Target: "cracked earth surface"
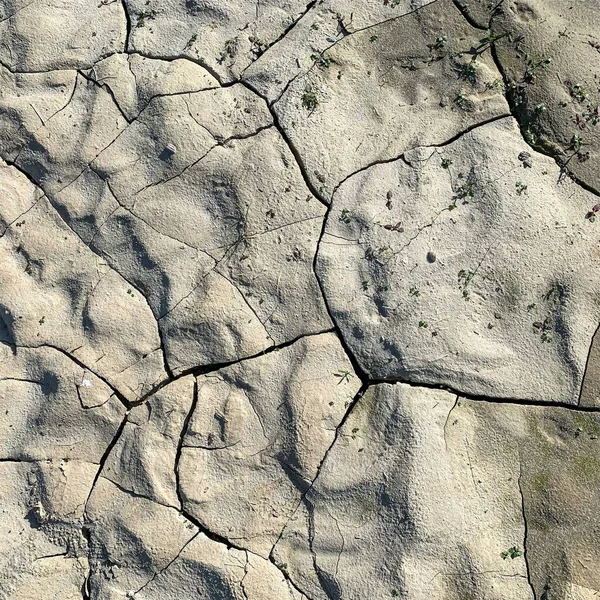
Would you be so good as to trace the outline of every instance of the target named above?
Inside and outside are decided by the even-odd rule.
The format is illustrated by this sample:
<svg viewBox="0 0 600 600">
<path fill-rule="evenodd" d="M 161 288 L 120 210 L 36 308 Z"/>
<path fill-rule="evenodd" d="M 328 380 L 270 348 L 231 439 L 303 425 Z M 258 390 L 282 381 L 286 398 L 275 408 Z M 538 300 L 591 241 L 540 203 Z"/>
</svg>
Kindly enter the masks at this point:
<svg viewBox="0 0 600 600">
<path fill-rule="evenodd" d="M 0 600 L 382 600 L 594 600 L 600 593 L 600 5 L 598 0 L 73 0 L 0 0 Z"/>
</svg>

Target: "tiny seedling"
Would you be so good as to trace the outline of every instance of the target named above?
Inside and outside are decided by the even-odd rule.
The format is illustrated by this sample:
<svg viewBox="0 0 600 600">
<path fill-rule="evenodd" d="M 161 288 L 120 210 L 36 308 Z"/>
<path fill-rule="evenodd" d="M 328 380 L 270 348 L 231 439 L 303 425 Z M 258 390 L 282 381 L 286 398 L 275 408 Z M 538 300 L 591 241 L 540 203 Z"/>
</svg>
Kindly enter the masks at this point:
<svg viewBox="0 0 600 600">
<path fill-rule="evenodd" d="M 420 320 L 418 324 L 419 328 L 428 328 L 428 322 L 424 320 Z"/>
<path fill-rule="evenodd" d="M 45 316 L 41 316 L 43 317 L 39 320 L 39 324 L 41 325 L 44 324 L 45 320 Z"/>
<path fill-rule="evenodd" d="M 362 290 L 366 292 L 367 291 L 370 289 L 371 285 L 371 284 L 368 280 L 364 280 L 361 284 Z"/>
<path fill-rule="evenodd" d="M 475 196 L 475 188 L 474 183 L 470 175 L 466 179 L 462 173 L 458 175 L 459 179 L 463 180 L 462 184 L 456 188 L 455 194 L 452 199 L 453 200 L 452 204 L 448 207 L 450 211 L 457 207 L 456 206 L 458 200 L 463 200 L 463 204 L 468 204 Z"/>
<path fill-rule="evenodd" d="M 473 83 L 475 83 L 477 80 L 476 61 L 474 59 L 466 63 L 461 64 L 458 68 L 458 78 Z"/>
<path fill-rule="evenodd" d="M 237 48 L 235 39 L 226 40 L 223 52 L 222 50 L 218 59 L 217 57 L 217 62 L 222 65 L 225 60 L 235 58 Z"/>
<path fill-rule="evenodd" d="M 312 112 L 318 107 L 319 103 L 319 99 L 316 93 L 309 88 L 306 88 L 303 94 L 301 99 L 302 105 L 306 110 Z"/>
<path fill-rule="evenodd" d="M 409 295 L 412 296 L 416 297 L 420 296 L 420 291 L 417 287 L 413 286 L 409 289 Z"/>
<path fill-rule="evenodd" d="M 528 60 L 525 73 L 522 82 L 529 84 L 534 84 L 539 71 L 546 69 L 553 59 L 551 57 L 547 57 L 542 59 L 535 61 L 531 59 Z"/>
<path fill-rule="evenodd" d="M 580 84 L 571 84 L 569 87 L 569 92 L 572 98 L 581 103 L 588 99 L 588 94 Z"/>
<path fill-rule="evenodd" d="M 546 105 L 543 103 L 538 103 L 534 108 L 534 112 L 538 115 L 546 111 Z"/>
<path fill-rule="evenodd" d="M 441 163 L 442 168 L 447 169 L 453 164 L 453 161 L 451 159 L 447 158 L 442 158 Z"/>
<path fill-rule="evenodd" d="M 501 553 L 501 557 L 505 560 L 508 558 L 513 559 L 517 558 L 521 556 L 522 556 L 522 552 L 515 546 L 512 547 L 508 549 L 508 550 Z"/>
<path fill-rule="evenodd" d="M 580 134 L 576 133 L 572 136 L 570 143 L 569 149 L 571 149 L 575 152 L 579 152 L 581 150 L 582 144 L 582 138 Z"/>
<path fill-rule="evenodd" d="M 137 27 L 144 27 L 148 21 L 154 20 L 158 14 L 154 10 L 150 10 L 141 12 L 138 16 Z"/>
<path fill-rule="evenodd" d="M 320 54 L 312 54 L 310 58 L 319 68 L 323 69 L 327 69 L 330 67 L 331 63 L 331 59 L 328 58 Z"/>
<path fill-rule="evenodd" d="M 338 377 L 339 379 L 338 385 L 342 383 L 342 382 L 349 383 L 350 381 L 354 376 L 350 371 L 346 370 L 341 370 L 336 373 L 334 373 L 334 376 Z"/>
<path fill-rule="evenodd" d="M 344 222 L 344 223 L 348 224 L 352 222 L 352 218 L 349 211 L 346 209 L 342 209 L 340 217 L 340 221 Z"/>
<path fill-rule="evenodd" d="M 447 43 L 447 38 L 442 35 L 437 37 L 434 44 L 433 43 L 433 48 L 437 50 L 441 49 L 445 47 Z"/>
<path fill-rule="evenodd" d="M 378 37 L 377 35 L 371 35 L 369 39 L 370 42 L 373 43 L 376 41 L 377 41 Z"/>
<path fill-rule="evenodd" d="M 184 49 L 185 50 L 191 49 L 197 40 L 197 34 L 194 34 L 188 41 L 185 46 Z"/>
<path fill-rule="evenodd" d="M 251 47 L 251 51 L 257 58 L 261 56 L 268 48 L 268 44 L 262 41 L 258 37 L 252 36 L 248 38 L 252 45 Z"/>
<path fill-rule="evenodd" d="M 475 276 L 476 272 L 471 270 L 467 271 L 462 268 L 458 273 L 458 282 L 459 288 L 462 292 L 463 297 L 466 301 L 470 300 L 470 293 L 467 288 Z"/>
<path fill-rule="evenodd" d="M 467 106 L 467 99 L 463 94 L 459 94 L 454 98 L 453 102 L 458 108 L 465 109 Z"/>
<path fill-rule="evenodd" d="M 485 85 L 485 89 L 488 91 L 495 89 L 496 89 L 501 86 L 502 82 L 503 81 L 499 78 L 495 78 L 494 80 L 486 82 Z"/>
<path fill-rule="evenodd" d="M 527 190 L 528 186 L 522 181 L 521 182 L 520 180 L 516 182 L 516 190 L 517 194 L 521 196 L 527 194 Z"/>
</svg>

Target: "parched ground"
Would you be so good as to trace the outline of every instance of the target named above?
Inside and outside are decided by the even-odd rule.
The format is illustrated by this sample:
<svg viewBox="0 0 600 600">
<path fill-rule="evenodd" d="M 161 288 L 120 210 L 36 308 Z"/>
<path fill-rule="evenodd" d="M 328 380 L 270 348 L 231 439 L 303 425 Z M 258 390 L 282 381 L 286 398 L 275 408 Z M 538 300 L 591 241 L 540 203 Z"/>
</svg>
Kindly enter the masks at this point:
<svg viewBox="0 0 600 600">
<path fill-rule="evenodd" d="M 596 600 L 600 594 L 600 1 L 594 0 L 283 0 L 0 0 L 0 600 Z"/>
</svg>

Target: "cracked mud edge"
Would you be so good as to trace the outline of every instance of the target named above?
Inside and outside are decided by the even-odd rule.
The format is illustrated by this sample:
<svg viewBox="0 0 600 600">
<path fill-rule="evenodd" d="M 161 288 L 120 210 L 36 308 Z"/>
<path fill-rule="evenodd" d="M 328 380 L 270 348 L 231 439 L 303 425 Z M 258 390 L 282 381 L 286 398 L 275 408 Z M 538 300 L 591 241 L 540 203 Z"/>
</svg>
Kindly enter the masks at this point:
<svg viewBox="0 0 600 600">
<path fill-rule="evenodd" d="M 304 11 L 295 19 L 284 30 L 274 41 L 267 45 L 265 49 L 256 59 L 251 61 L 242 71 L 238 79 L 242 79 L 244 74 L 248 68 L 258 61 L 262 56 L 287 36 L 306 16 L 317 4 L 317 0 L 313 0 L 307 4 Z M 260 0 L 257 1 L 260 3 Z"/>
<path fill-rule="evenodd" d="M 519 471 L 518 486 L 521 498 L 521 506 L 524 530 L 523 547 L 523 557 L 525 562 L 527 581 L 532 593 L 533 600 L 537 600 L 537 597 L 533 583 L 532 583 L 530 562 L 528 555 L 528 525 L 526 515 L 525 499 L 522 486 L 522 470 L 519 457 Z"/>
<path fill-rule="evenodd" d="M 590 361 L 596 338 L 600 338 L 600 323 L 592 337 L 586 360 L 585 365 L 583 370 L 582 381 L 577 406 L 581 408 L 586 408 L 581 406 L 581 401 L 583 393 L 587 380 L 588 370 L 590 366 Z"/>
<path fill-rule="evenodd" d="M 85 241 L 75 229 L 70 226 L 59 206 L 55 205 L 51 198 L 46 196 L 49 203 L 53 208 L 63 225 L 77 237 L 93 254 L 104 262 L 107 260 Z M 168 364 L 165 345 L 162 333 L 157 320 L 154 318 L 158 337 L 160 342 L 160 346 L 163 362 L 163 367 L 168 377 L 172 379 L 173 375 Z M 130 286 L 138 292 L 145 301 L 148 308 L 154 317 L 154 314 L 147 298 L 136 285 L 127 279 L 110 265 L 106 263 L 109 268 L 115 272 L 120 277 Z M 29 173 L 13 162 L 5 160 L 6 164 L 16 169 L 30 181 L 37 189 L 41 189 L 39 185 Z M 123 395 L 119 393 L 111 386 L 110 386 L 120 399 L 124 399 Z M 72 356 L 65 351 L 60 350 L 64 353 L 74 360 Z M 92 372 L 94 370 L 84 367 Z M 98 377 L 104 381 L 103 377 Z"/>
<path fill-rule="evenodd" d="M 564 402 L 546 402 L 534 400 L 525 400 L 513 397 L 505 398 L 482 395 L 472 395 L 442 384 L 434 384 L 426 382 L 399 378 L 378 380 L 370 378 L 360 365 L 348 346 L 333 316 L 320 278 L 316 269 L 316 263 L 323 237 L 331 205 L 328 205 L 324 216 L 322 230 L 318 239 L 316 251 L 313 260 L 313 270 L 327 311 L 334 328 L 314 333 L 302 335 L 282 344 L 276 345 L 254 355 L 223 363 L 195 367 L 187 369 L 176 376 L 169 370 L 166 361 L 165 348 L 159 326 L 157 324 L 167 379 L 155 385 L 145 394 L 136 401 L 129 401 L 104 378 L 97 375 L 93 370 L 64 350 L 49 344 L 44 344 L 61 352 L 82 367 L 93 373 L 106 383 L 124 405 L 128 408 L 141 404 L 150 396 L 169 383 L 186 375 L 191 374 L 198 375 L 207 373 L 287 347 L 302 338 L 334 331 L 337 336 L 357 375 L 363 384 L 392 383 L 405 383 L 410 385 L 445 390 L 469 399 L 487 402 L 508 403 L 535 406 L 557 407 L 588 412 L 600 412 L 600 407 L 585 407 Z M 31 182 L 38 187 L 35 181 L 29 174 L 13 163 L 6 161 L 9 165 L 14 167 L 26 177 Z M 54 207 L 66 227 L 75 233 L 84 244 L 89 248 L 82 239 L 66 222 L 58 210 Z M 297 163 L 301 173 L 306 177 L 305 169 L 302 163 Z M 132 285 L 142 297 L 146 298 L 136 286 Z M 275 122 L 275 127 L 280 131 L 280 126 Z M 103 257 L 92 250 L 99 258 Z M 504 117 L 497 117 L 492 120 L 497 120 Z M 468 129 L 473 130 L 476 126 Z M 582 389 L 580 386 L 580 397 Z"/>
<path fill-rule="evenodd" d="M 420 6 L 400 15 L 396 15 L 382 21 L 375 23 L 350 31 L 342 32 L 338 33 L 338 38 L 328 46 L 319 52 L 314 53 L 320 58 L 323 57 L 329 50 L 345 39 L 357 33 L 386 24 L 386 23 L 398 20 L 411 15 L 432 5 L 440 0 L 431 0 L 426 4 Z M 290 87 L 298 78 L 307 76 L 317 66 L 317 61 L 313 61 L 313 63 L 307 70 L 299 72 L 290 79 L 285 85 L 282 90 L 273 101 L 269 105 L 273 106 L 280 101 Z M 248 67 L 245 68 L 240 77 L 243 77 L 245 71 Z M 259 58 L 256 62 L 264 55 L 264 53 Z"/>
<path fill-rule="evenodd" d="M 273 544 L 268 558 L 273 562 L 273 553 L 283 534 L 287 526 L 305 500 L 307 495 L 313 487 L 319 476 L 323 465 L 329 454 L 339 438 L 340 432 L 351 414 L 361 399 L 369 388 L 369 384 L 363 383 L 361 387 L 348 406 L 342 418 L 336 428 L 333 440 L 324 453 L 322 458 L 317 467 L 315 476 L 310 483 L 307 488 L 302 494 L 296 506 L 289 517 L 284 524 L 278 537 Z"/>
<path fill-rule="evenodd" d="M 19 348 L 28 349 L 33 349 L 48 348 L 59 352 L 82 369 L 88 371 L 100 380 L 110 389 L 112 393 L 126 408 L 130 408 L 131 402 L 126 399 L 121 392 L 117 389 L 104 377 L 100 375 L 68 351 L 52 344 L 44 343 L 37 345 L 31 345 L 17 344 L 1 340 L 0 339 L 0 344 L 7 346 L 12 349 L 14 354 Z M 97 407 L 89 407 L 92 408 L 99 408 Z"/>
<path fill-rule="evenodd" d="M 406 161 L 405 157 L 406 153 L 410 152 L 418 148 L 443 148 L 456 142 L 465 135 L 479 128 L 490 124 L 514 116 L 510 113 L 505 113 L 492 117 L 474 124 L 457 133 L 443 142 L 429 144 L 421 146 L 415 146 L 405 150 L 399 155 L 386 159 L 375 160 L 344 177 L 333 189 L 331 196 L 332 199 L 340 187 L 348 180 L 358 174 L 368 170 L 374 166 L 396 162 L 400 160 L 412 168 L 412 165 Z"/>
<path fill-rule="evenodd" d="M 246 553 L 246 555 L 253 554 L 264 560 L 263 557 L 245 548 L 234 543 L 230 540 L 222 536 L 211 531 L 186 510 L 184 506 L 184 501 L 181 490 L 180 475 L 179 467 L 183 448 L 183 443 L 188 431 L 190 422 L 198 402 L 198 383 L 195 379 L 194 386 L 192 404 L 183 424 L 177 448 L 174 467 L 175 471 L 175 480 L 176 492 L 180 505 L 179 512 L 189 521 L 198 528 L 198 530 L 211 540 L 218 543 L 225 545 L 227 549 L 235 549 Z M 298 593 L 303 594 L 308 600 L 312 600 L 298 587 L 288 574 L 277 565 L 270 553 L 268 558 L 269 562 L 275 566 L 282 575 L 288 584 L 292 586 Z"/>
<path fill-rule="evenodd" d="M 562 159 L 541 146 L 529 143 L 524 133 L 524 127 L 509 87 L 510 80 L 498 55 L 496 47 L 496 40 L 490 43 L 490 50 L 493 61 L 502 78 L 505 92 L 504 94 L 512 115 L 519 125 L 521 135 L 525 143 L 537 152 L 551 158 L 556 162 L 560 169 L 561 173 L 565 173 L 573 182 L 586 191 L 600 197 L 600 191 L 591 186 L 571 172 L 568 167 L 568 161 L 564 162 Z M 471 15 L 468 8 L 459 0 L 451 0 L 463 17 L 472 27 L 482 31 L 491 31 L 493 20 L 501 6 L 504 4 L 504 0 L 499 0 L 495 6 L 491 9 L 489 21 L 486 25 L 482 25 L 476 22 Z"/>
<path fill-rule="evenodd" d="M 94 522 L 88 517 L 87 510 L 90 499 L 100 478 L 105 465 L 112 451 L 122 434 L 128 421 L 128 414 L 126 414 L 123 419 L 111 441 L 108 445 L 99 462 L 98 469 L 93 481 L 84 505 L 83 516 L 82 534 L 87 541 L 88 551 L 91 550 L 91 526 Z M 83 600 L 90 600 L 90 582 L 92 570 L 92 566 L 90 561 L 88 574 L 82 586 L 82 592 Z"/>
</svg>

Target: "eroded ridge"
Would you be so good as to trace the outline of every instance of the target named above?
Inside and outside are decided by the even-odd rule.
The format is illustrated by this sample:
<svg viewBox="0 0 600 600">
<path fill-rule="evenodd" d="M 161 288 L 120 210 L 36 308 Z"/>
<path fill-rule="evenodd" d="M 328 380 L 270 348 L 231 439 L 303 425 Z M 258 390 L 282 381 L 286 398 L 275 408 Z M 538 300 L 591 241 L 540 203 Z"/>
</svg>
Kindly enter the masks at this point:
<svg viewBox="0 0 600 600">
<path fill-rule="evenodd" d="M 170 600 L 335 600 L 373 598 L 461 600 L 593 600 L 600 592 L 598 512 L 600 476 L 600 323 L 598 155 L 600 42 L 594 35 L 600 12 L 591 3 L 560 0 L 356 0 L 281 1 L 0 0 L 0 499 L 0 600 Z"/>
</svg>

